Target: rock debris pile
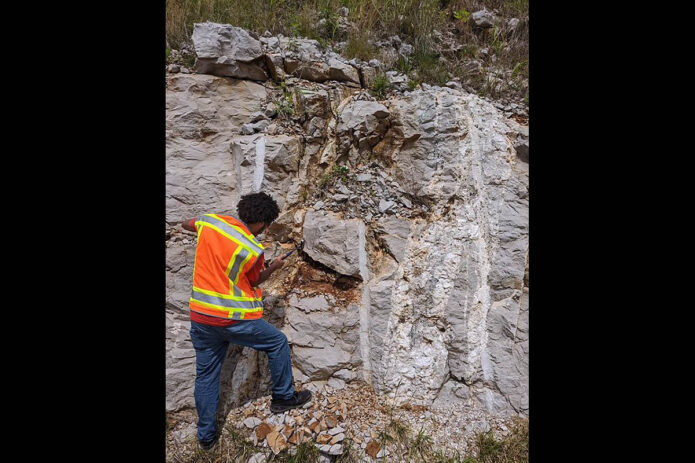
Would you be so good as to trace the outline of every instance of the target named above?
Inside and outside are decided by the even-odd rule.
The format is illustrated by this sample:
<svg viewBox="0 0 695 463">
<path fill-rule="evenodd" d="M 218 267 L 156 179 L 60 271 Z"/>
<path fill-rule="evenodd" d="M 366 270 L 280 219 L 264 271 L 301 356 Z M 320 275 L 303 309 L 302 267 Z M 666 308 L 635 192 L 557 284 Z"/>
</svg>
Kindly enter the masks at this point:
<svg viewBox="0 0 695 463">
<path fill-rule="evenodd" d="M 266 461 L 283 451 L 294 453 L 301 444 L 312 445 L 319 451 L 320 461 L 328 463 L 347 452 L 358 461 L 370 463 L 387 456 L 394 461 L 400 461 L 408 450 L 400 447 L 392 429 L 397 423 L 411 439 L 419 432 L 429 437 L 433 445 L 444 453 L 464 455 L 474 447 L 473 434 L 493 429 L 498 437 L 508 433 L 508 420 L 487 417 L 483 410 L 465 411 L 453 407 L 389 406 L 366 384 L 360 381 L 347 382 L 334 378 L 328 381 L 313 381 L 304 386 L 313 392 L 312 400 L 303 407 L 278 414 L 270 413 L 270 397 L 261 397 L 232 410 L 222 426 L 221 446 L 230 446 L 225 437 L 233 433 L 254 447 L 253 454 L 248 456 L 248 463 Z M 174 424 L 169 433 L 169 446 L 176 449 L 175 454 L 181 457 L 195 452 L 195 413 L 172 414 Z"/>
</svg>

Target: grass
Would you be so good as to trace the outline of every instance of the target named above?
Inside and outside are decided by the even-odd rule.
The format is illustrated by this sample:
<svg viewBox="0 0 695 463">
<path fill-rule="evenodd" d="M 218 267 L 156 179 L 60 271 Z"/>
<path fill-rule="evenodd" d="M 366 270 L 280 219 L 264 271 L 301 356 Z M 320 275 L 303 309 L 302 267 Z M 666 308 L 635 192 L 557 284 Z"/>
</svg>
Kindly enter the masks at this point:
<svg viewBox="0 0 695 463">
<path fill-rule="evenodd" d="M 282 92 L 280 97 L 272 101 L 274 107 L 277 112 L 279 118 L 282 119 L 287 120 L 296 114 L 295 105 L 295 95 L 297 89 L 291 91 L 285 81 L 281 81 L 279 85 Z"/>
<path fill-rule="evenodd" d="M 346 43 L 341 53 L 346 59 L 356 58 L 365 61 L 375 58 L 409 76 L 414 86 L 422 82 L 440 86 L 454 78 L 484 94 L 501 96 L 507 94 L 522 98 L 527 94 L 528 66 L 528 0 L 166 0 L 166 38 L 168 47 L 179 49 L 183 43 L 189 44 L 194 22 L 210 21 L 230 24 L 262 34 L 267 30 L 273 34 L 314 39 L 327 49 L 338 41 Z M 467 72 L 464 66 L 469 59 L 479 59 L 485 67 L 492 65 L 490 57 L 494 52 L 496 59 L 493 65 L 511 72 L 511 85 L 506 88 L 496 88 L 483 76 Z M 396 57 L 390 63 L 381 53 L 375 42 L 398 34 L 402 41 L 414 46 L 414 54 L 407 59 Z M 474 29 L 470 14 L 483 8 L 496 11 L 503 21 L 493 28 L 485 30 Z M 442 32 L 453 31 L 458 45 L 455 49 L 445 48 L 431 33 L 436 30 Z M 348 19 L 355 27 L 347 30 L 339 26 L 342 22 L 337 10 L 343 6 L 349 8 Z M 508 29 L 506 19 L 513 17 L 521 19 L 520 27 L 513 33 Z M 479 53 L 484 47 L 491 51 L 487 58 Z"/>
<path fill-rule="evenodd" d="M 240 461 L 247 462 L 250 457 L 262 449 L 257 448 L 240 433 L 232 429 L 224 429 L 217 444 L 212 450 L 207 452 L 202 450 L 195 442 L 195 438 L 191 439 L 192 445 L 187 447 L 167 449 L 167 462 L 178 463 L 223 463 Z"/>
<path fill-rule="evenodd" d="M 440 54 L 426 41 L 422 41 L 416 44 L 412 58 L 415 70 L 415 76 L 419 81 L 437 85 L 443 85 L 450 80 L 453 75 L 448 66 L 440 62 Z"/>
<path fill-rule="evenodd" d="M 475 435 L 470 452 L 462 456 L 458 451 L 451 452 L 436 448 L 433 438 L 422 428 L 415 434 L 407 424 L 392 415 L 387 425 L 377 433 L 380 449 L 388 449 L 390 455 L 378 461 L 413 463 L 529 463 L 529 421 L 518 417 L 511 420 L 508 433 L 502 437 L 496 435 L 494 431 L 480 432 Z M 175 445 L 167 448 L 166 463 L 227 463 L 235 462 L 246 463 L 252 455 L 261 452 L 266 454 L 268 463 L 318 463 L 320 454 L 313 440 L 291 447 L 273 455 L 269 449 L 255 446 L 239 431 L 229 428 L 224 428 L 220 440 L 215 448 L 209 452 L 202 451 L 195 443 L 195 438 L 191 437 L 191 445 L 179 448 Z M 361 459 L 362 452 L 349 437 L 342 441 L 343 453 L 335 458 L 335 463 L 358 463 Z M 167 431 L 171 430 L 175 423 L 167 419 Z"/>
<path fill-rule="evenodd" d="M 477 447 L 477 458 L 476 463 L 515 463 L 524 461 L 528 461 L 528 444 L 529 434 L 528 421 L 524 420 L 515 420 L 512 424 L 510 434 L 501 440 L 497 440 L 492 431 L 478 434 L 476 443 Z"/>
<path fill-rule="evenodd" d="M 408 457 L 411 458 L 414 456 L 418 456 L 424 460 L 432 448 L 432 438 L 424 432 L 421 428 L 413 441 L 411 445 L 408 453 Z"/>
<path fill-rule="evenodd" d="M 343 453 L 336 458 L 336 463 L 357 463 L 360 461 L 359 448 L 352 446 L 354 445 L 352 439 L 346 439 L 342 442 L 343 446 Z"/>
<path fill-rule="evenodd" d="M 384 72 L 378 72 L 375 76 L 371 83 L 370 88 L 372 94 L 379 99 L 384 99 L 384 98 L 390 87 L 390 82 L 387 76 Z"/>
<path fill-rule="evenodd" d="M 295 452 L 291 454 L 288 450 L 278 453 L 277 458 L 272 460 L 275 461 L 290 463 L 313 463 L 318 462 L 319 452 L 313 442 L 305 442 L 298 445 Z"/>
<path fill-rule="evenodd" d="M 376 56 L 377 52 L 377 48 L 369 41 L 368 33 L 358 33 L 350 36 L 343 52 L 344 56 L 349 59 L 356 58 L 364 61 L 368 61 Z"/>
<path fill-rule="evenodd" d="M 392 418 L 388 425 L 379 432 L 378 441 L 382 448 L 388 448 L 391 453 L 387 460 L 395 462 L 438 463 L 527 463 L 529 458 L 528 445 L 529 435 L 528 420 L 520 418 L 513 419 L 510 425 L 510 433 L 499 439 L 492 430 L 475 434 L 474 448 L 470 454 L 462 455 L 457 451 L 453 453 L 434 448 L 434 440 L 421 428 L 415 435 L 406 424 L 399 420 Z"/>
<path fill-rule="evenodd" d="M 347 184 L 354 176 L 350 176 L 350 171 L 348 166 L 340 165 L 334 165 L 332 169 L 324 174 L 319 183 L 319 187 L 324 188 L 332 185 L 338 180 L 342 180 L 343 183 Z"/>
</svg>

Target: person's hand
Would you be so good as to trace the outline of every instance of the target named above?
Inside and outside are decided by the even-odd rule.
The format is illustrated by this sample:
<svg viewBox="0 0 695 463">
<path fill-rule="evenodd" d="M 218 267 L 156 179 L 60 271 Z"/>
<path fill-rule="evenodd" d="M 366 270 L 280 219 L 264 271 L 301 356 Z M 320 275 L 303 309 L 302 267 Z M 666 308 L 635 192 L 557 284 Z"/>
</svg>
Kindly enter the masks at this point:
<svg viewBox="0 0 695 463">
<path fill-rule="evenodd" d="M 283 267 L 285 261 L 280 258 L 276 258 L 270 263 L 268 268 L 273 272 Z"/>
</svg>

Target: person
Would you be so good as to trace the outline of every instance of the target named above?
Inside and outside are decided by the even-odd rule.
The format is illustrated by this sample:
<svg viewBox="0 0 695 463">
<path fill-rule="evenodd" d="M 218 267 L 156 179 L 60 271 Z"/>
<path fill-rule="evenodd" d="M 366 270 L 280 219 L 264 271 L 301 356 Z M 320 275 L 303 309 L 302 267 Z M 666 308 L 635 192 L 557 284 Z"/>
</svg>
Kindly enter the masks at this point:
<svg viewBox="0 0 695 463">
<path fill-rule="evenodd" d="M 268 356 L 272 387 L 271 412 L 278 413 L 307 404 L 311 397 L 309 390 L 294 391 L 289 344 L 286 336 L 279 330 L 261 318 L 263 314 L 262 289 L 257 288 L 285 263 L 282 259 L 275 259 L 265 268 L 264 248 L 257 238 L 279 216 L 279 208 L 274 199 L 266 193 L 259 192 L 242 196 L 237 205 L 238 218 L 229 215 L 207 214 L 183 222 L 182 227 L 197 234 L 191 298 L 189 302 L 191 327 L 190 336 L 196 355 L 196 372 L 194 396 L 198 417 L 197 438 L 202 449 L 209 450 L 217 443 L 219 436 L 216 419 L 218 407 L 220 371 L 230 343 L 248 347 L 265 352 Z"/>
</svg>

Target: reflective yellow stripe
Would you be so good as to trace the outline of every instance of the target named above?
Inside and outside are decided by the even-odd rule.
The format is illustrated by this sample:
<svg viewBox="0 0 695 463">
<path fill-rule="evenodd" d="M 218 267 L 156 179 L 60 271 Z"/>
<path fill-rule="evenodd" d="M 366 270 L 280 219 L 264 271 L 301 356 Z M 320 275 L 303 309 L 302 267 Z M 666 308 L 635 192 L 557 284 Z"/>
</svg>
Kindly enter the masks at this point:
<svg viewBox="0 0 695 463">
<path fill-rule="evenodd" d="M 231 235 L 224 230 L 213 223 L 201 220 L 201 221 L 196 222 L 196 227 L 199 223 L 203 227 L 208 227 L 213 229 L 235 243 L 245 248 L 255 255 L 260 255 L 264 250 L 263 246 L 254 241 L 248 240 L 248 243 L 245 243 L 237 237 Z M 221 220 L 221 225 L 229 227 L 229 231 L 233 231 L 240 234 L 238 235 L 244 239 L 248 239 L 241 233 L 236 228 Z M 218 221 L 221 219 L 213 218 Z"/>
<path fill-rule="evenodd" d="M 238 255 L 244 248 L 241 246 L 237 246 L 237 247 L 232 256 L 229 262 L 225 271 L 225 274 L 229 275 Z M 230 278 L 229 283 L 230 294 L 234 292 L 234 284 Z"/>
<path fill-rule="evenodd" d="M 234 284 L 237 285 L 239 280 L 239 278 L 243 272 L 241 271 L 248 262 L 254 256 L 253 254 L 249 254 L 246 259 L 243 260 L 239 268 L 239 271 L 234 280 Z"/>
<path fill-rule="evenodd" d="M 255 245 L 261 249 L 265 249 L 262 245 L 255 237 L 256 236 L 244 230 L 244 229 L 236 225 L 231 224 L 216 214 L 206 214 L 210 217 L 212 217 L 222 222 L 223 224 L 228 226 L 238 232 L 246 238 Z"/>
<path fill-rule="evenodd" d="M 241 301 L 259 301 L 262 299 L 258 298 L 241 296 L 234 296 L 229 294 L 225 294 L 199 288 L 193 287 L 194 292 L 200 292 L 200 293 L 225 299 Z"/>
<path fill-rule="evenodd" d="M 238 308 L 230 308 L 216 305 L 191 298 L 189 301 L 201 306 L 220 310 L 226 312 L 230 313 L 230 316 L 234 312 L 239 312 L 244 314 L 248 313 L 252 313 L 263 311 L 263 307 L 254 308 L 250 309 Z"/>
<path fill-rule="evenodd" d="M 201 232 L 203 227 L 202 226 L 198 227 L 198 221 L 197 219 L 194 223 L 197 233 L 197 240 L 196 245 L 199 243 L 200 237 Z M 196 251 L 194 257 L 194 275 L 195 273 L 198 252 L 197 251 L 197 247 L 196 247 Z"/>
<path fill-rule="evenodd" d="M 235 238 L 228 234 L 218 227 L 214 225 L 207 222 L 195 222 L 201 224 L 201 230 L 203 226 L 204 227 L 208 227 L 213 229 L 221 234 L 227 238 L 238 244 L 239 246 L 243 245 Z M 251 252 L 255 252 L 252 249 Z"/>
<path fill-rule="evenodd" d="M 264 247 L 258 242 L 253 234 L 245 232 L 241 227 L 231 224 L 220 217 L 219 215 L 215 214 L 208 214 L 211 216 L 219 220 L 220 220 L 238 231 L 255 244 L 262 248 Z"/>
</svg>

